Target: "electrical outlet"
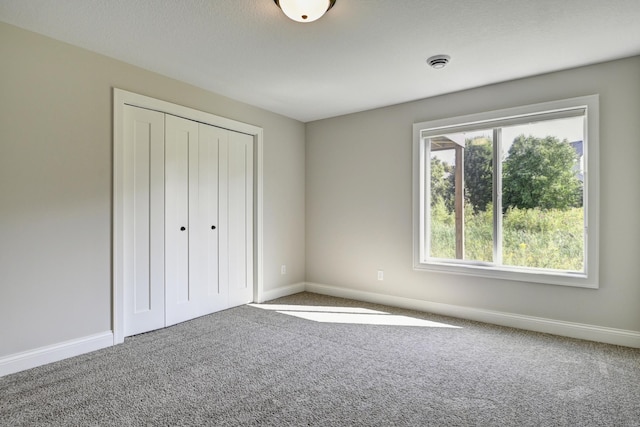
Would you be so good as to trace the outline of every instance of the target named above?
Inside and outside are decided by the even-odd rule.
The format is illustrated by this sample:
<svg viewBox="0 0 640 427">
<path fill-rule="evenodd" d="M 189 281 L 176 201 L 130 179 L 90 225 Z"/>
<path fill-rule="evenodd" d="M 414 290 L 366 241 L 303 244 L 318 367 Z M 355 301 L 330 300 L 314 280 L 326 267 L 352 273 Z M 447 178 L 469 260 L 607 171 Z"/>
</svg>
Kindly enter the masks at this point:
<svg viewBox="0 0 640 427">
<path fill-rule="evenodd" d="M 384 271 L 382 270 L 378 270 L 377 273 L 377 278 L 379 281 L 383 281 L 384 279 Z"/>
<path fill-rule="evenodd" d="M 286 265 L 282 264 L 284 265 L 281 265 L 281 275 L 285 275 L 287 273 L 287 269 Z"/>
</svg>

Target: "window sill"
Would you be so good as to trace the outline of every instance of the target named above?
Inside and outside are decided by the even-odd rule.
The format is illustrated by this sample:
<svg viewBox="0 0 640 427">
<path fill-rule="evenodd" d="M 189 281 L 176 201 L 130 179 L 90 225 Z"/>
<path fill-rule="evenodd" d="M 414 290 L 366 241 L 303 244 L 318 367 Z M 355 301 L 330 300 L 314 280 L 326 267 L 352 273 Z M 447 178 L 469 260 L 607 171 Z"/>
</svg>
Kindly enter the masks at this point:
<svg viewBox="0 0 640 427">
<path fill-rule="evenodd" d="M 590 278 L 588 274 L 577 272 L 554 271 L 533 269 L 527 270 L 520 268 L 498 267 L 490 265 L 472 264 L 462 264 L 447 262 L 440 262 L 436 260 L 431 260 L 427 262 L 419 262 L 414 265 L 414 270 L 421 271 L 429 271 L 452 274 L 486 278 L 543 284 L 575 287 L 595 289 L 599 288 L 597 277 L 594 273 Z"/>
</svg>

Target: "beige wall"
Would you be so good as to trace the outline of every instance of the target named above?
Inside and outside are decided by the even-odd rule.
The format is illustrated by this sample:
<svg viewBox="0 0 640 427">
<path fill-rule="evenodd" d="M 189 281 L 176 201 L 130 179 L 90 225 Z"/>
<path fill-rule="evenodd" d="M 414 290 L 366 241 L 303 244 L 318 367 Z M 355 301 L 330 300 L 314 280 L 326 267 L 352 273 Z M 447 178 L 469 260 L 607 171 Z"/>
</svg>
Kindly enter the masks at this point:
<svg viewBox="0 0 640 427">
<path fill-rule="evenodd" d="M 264 128 L 264 287 L 266 291 L 305 280 L 304 124 L 93 53 L 0 23 L 0 357 L 111 330 L 112 88 L 116 87 L 190 107 Z M 285 262 L 288 267 L 287 276 L 280 276 L 280 266 Z"/>
<path fill-rule="evenodd" d="M 640 175 L 640 57 L 546 75 L 310 123 L 304 124 L 87 51 L 0 23 L 0 326 L 0 357 L 111 330 L 112 88 L 116 87 L 264 127 L 264 282 L 266 291 L 306 280 L 356 290 L 630 330 L 640 331 L 640 263 L 636 260 L 640 247 L 640 197 L 636 196 Z M 577 96 L 599 93 L 601 104 L 601 289 L 595 290 L 474 278 L 412 271 L 411 124 L 422 121 Z M 376 269 L 385 269 L 385 281 L 376 281 Z M 287 264 L 288 275 L 280 276 L 280 264 Z"/>
<path fill-rule="evenodd" d="M 308 123 L 306 134 L 306 229 L 307 281 L 350 289 L 456 305 L 636 331 L 640 331 L 640 226 L 639 216 L 640 158 L 640 57 L 627 59 L 510 82 L 340 117 Z M 596 290 L 423 272 L 412 270 L 412 123 L 591 94 L 600 94 L 600 189 L 600 289 Z M 376 269 L 384 269 L 385 281 L 377 281 Z"/>
</svg>

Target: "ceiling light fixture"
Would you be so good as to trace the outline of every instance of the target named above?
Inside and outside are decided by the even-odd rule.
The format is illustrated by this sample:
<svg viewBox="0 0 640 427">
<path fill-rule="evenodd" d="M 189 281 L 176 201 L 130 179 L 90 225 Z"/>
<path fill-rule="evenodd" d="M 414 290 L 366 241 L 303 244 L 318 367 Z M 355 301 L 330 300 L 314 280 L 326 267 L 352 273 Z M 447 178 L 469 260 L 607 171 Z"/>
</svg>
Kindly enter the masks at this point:
<svg viewBox="0 0 640 427">
<path fill-rule="evenodd" d="M 336 0 L 273 0 L 280 7 L 284 14 L 294 21 L 306 23 L 314 21 L 320 18 L 335 5 Z"/>
<path fill-rule="evenodd" d="M 435 69 L 441 69 L 445 67 L 448 63 L 450 60 L 450 56 L 446 55 L 436 55 L 427 59 L 427 63 L 432 67 Z"/>
</svg>

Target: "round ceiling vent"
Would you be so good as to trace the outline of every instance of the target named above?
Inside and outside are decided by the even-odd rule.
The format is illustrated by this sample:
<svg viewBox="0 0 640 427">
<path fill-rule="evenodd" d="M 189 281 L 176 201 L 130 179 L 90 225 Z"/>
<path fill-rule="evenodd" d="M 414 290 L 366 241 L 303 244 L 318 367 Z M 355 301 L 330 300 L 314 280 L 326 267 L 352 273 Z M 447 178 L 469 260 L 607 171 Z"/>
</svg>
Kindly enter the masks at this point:
<svg viewBox="0 0 640 427">
<path fill-rule="evenodd" d="M 450 56 L 446 55 L 436 55 L 427 59 L 427 63 L 432 67 L 436 69 L 441 69 L 445 67 L 449 62 L 450 60 Z"/>
</svg>

